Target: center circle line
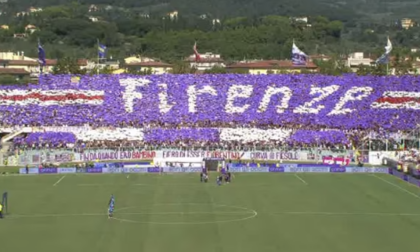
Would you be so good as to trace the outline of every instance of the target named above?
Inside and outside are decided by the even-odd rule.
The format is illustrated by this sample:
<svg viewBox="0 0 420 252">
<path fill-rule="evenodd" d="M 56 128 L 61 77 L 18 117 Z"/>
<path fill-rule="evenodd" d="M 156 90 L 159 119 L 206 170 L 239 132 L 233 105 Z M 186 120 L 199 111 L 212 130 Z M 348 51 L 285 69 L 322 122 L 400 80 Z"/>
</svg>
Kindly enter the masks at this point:
<svg viewBox="0 0 420 252">
<path fill-rule="evenodd" d="M 235 209 L 246 210 L 242 212 L 161 212 L 162 215 L 179 214 L 179 215 L 198 214 L 212 214 L 216 215 L 219 214 L 221 215 L 227 213 L 234 215 L 245 214 L 250 215 L 242 218 L 228 220 L 193 222 L 172 222 L 140 221 L 115 217 L 114 215 L 111 219 L 116 220 L 122 222 L 142 224 L 172 225 L 196 225 L 205 224 L 226 223 L 243 221 L 251 219 L 257 217 L 258 213 L 255 210 L 243 207 L 238 206 L 224 205 L 205 203 L 168 203 L 166 204 L 154 204 L 154 206 L 173 206 L 180 205 L 178 206 L 187 205 L 204 205 L 214 207 L 234 208 Z M 141 206 L 130 206 L 126 207 L 123 207 L 113 212 L 123 215 L 125 213 L 120 211 L 124 210 L 133 209 L 137 208 L 141 208 Z M 149 215 L 153 215 L 152 211 Z M 138 213 L 133 213 L 134 215 Z M 126 215 L 130 215 L 129 213 Z M 141 213 L 137 214 L 140 215 Z M 159 213 L 156 214 L 159 215 Z"/>
</svg>

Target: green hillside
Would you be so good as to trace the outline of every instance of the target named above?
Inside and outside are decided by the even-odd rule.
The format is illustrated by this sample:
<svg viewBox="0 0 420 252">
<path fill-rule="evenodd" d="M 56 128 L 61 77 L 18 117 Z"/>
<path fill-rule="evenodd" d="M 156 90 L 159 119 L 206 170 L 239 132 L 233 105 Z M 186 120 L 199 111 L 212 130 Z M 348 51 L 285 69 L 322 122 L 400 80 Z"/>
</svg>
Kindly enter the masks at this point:
<svg viewBox="0 0 420 252">
<path fill-rule="evenodd" d="M 187 15 L 198 15 L 205 14 L 219 18 L 241 16 L 285 15 L 290 16 L 296 16 L 308 15 L 312 16 L 319 15 L 325 16 L 331 19 L 346 20 L 358 20 L 362 18 L 374 19 L 378 20 L 385 19 L 390 20 L 405 17 L 415 18 L 419 16 L 420 12 L 420 0 L 403 0 L 399 1 L 385 0 L 354 0 L 350 1 L 322 0 L 199 0 L 195 1 L 185 0 L 85 0 L 79 0 L 78 3 L 84 5 L 92 4 L 101 5 L 108 5 L 133 9 L 138 8 L 144 11 L 152 10 L 159 12 L 165 12 L 175 10 L 175 9 Z M 66 0 L 9 0 L 8 5 L 14 8 L 26 8 L 32 6 L 42 7 L 54 5 L 68 4 L 70 2 Z"/>
</svg>

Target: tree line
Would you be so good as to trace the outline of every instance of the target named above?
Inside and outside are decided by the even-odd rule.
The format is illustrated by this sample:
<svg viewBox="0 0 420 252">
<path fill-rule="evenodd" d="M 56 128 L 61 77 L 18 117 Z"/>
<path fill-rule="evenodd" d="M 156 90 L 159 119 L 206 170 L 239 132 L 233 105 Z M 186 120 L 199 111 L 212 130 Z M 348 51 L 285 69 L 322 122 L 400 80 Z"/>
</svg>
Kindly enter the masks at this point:
<svg viewBox="0 0 420 252">
<path fill-rule="evenodd" d="M 119 59 L 138 54 L 161 59 L 170 63 L 176 62 L 188 55 L 192 54 L 192 46 L 197 40 L 199 53 L 209 52 L 218 53 L 227 61 L 246 59 L 290 59 L 292 41 L 295 40 L 299 47 L 308 54 L 334 54 L 343 55 L 356 51 L 375 53 L 383 50 L 387 35 L 391 36 L 395 46 L 411 47 L 415 45 L 420 30 L 416 27 L 407 31 L 392 23 L 376 23 L 356 22 L 352 20 L 335 20 L 322 16 L 309 16 L 308 23 L 296 21 L 290 16 L 269 15 L 265 16 L 242 16 L 219 19 L 215 15 L 199 16 L 179 14 L 177 18 L 172 19 L 166 15 L 150 13 L 146 16 L 137 10 L 120 8 L 102 9 L 97 12 L 89 13 L 87 4 L 74 3 L 46 7 L 42 11 L 26 16 L 15 17 L 12 13 L 0 16 L 0 23 L 9 25 L 9 30 L 0 30 L 0 45 L 4 50 L 23 51 L 29 56 L 36 56 L 36 44 L 39 38 L 44 46 L 48 58 L 77 57 L 96 58 L 97 52 L 96 44 L 98 39 L 108 47 L 108 57 Z M 13 38 L 14 33 L 25 33 L 25 27 L 28 23 L 38 27 L 27 39 L 19 40 Z M 91 22 L 90 16 L 97 18 L 99 22 Z"/>
</svg>

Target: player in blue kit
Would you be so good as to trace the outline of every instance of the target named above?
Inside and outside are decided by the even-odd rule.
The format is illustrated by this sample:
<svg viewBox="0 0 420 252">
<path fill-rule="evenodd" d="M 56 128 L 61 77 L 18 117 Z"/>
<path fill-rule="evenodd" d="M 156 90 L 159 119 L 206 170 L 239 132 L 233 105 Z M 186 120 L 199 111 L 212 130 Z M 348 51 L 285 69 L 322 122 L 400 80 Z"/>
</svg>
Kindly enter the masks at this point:
<svg viewBox="0 0 420 252">
<path fill-rule="evenodd" d="M 115 199 L 114 195 L 111 195 L 111 198 L 109 202 L 108 213 L 108 218 L 112 218 L 113 216 L 113 214 L 115 206 Z"/>
</svg>

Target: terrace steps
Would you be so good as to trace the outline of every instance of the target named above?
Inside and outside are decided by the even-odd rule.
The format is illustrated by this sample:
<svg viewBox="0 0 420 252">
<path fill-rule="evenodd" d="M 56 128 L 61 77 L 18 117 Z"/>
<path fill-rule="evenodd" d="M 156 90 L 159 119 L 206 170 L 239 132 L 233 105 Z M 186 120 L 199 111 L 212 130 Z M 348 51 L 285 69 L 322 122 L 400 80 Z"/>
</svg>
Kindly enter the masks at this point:
<svg viewBox="0 0 420 252">
<path fill-rule="evenodd" d="M 1 167 L 4 163 L 4 161 L 7 157 L 8 151 L 11 144 L 9 143 L 3 143 L 1 144 L 0 153 L 0 165 Z"/>
<path fill-rule="evenodd" d="M 2 145 L 3 145 L 17 136 L 26 132 L 22 129 L 17 131 L 7 134 L 6 136 L 5 136 L 1 138 L 1 141 Z"/>
</svg>

